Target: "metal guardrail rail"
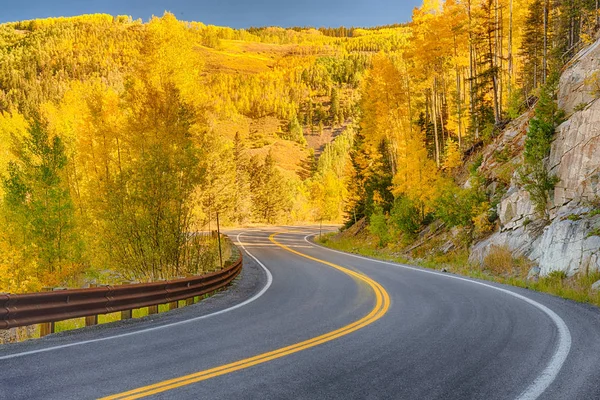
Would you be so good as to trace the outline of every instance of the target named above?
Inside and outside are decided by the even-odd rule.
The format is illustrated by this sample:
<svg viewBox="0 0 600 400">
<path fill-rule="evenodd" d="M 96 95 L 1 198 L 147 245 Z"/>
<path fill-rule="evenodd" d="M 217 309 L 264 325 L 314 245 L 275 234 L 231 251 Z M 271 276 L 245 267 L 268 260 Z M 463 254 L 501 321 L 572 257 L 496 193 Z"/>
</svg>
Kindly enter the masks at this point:
<svg viewBox="0 0 600 400">
<path fill-rule="evenodd" d="M 189 299 L 209 293 L 222 288 L 231 283 L 240 272 L 242 267 L 242 257 L 241 252 L 238 260 L 222 270 L 204 275 L 174 280 L 148 283 L 98 287 L 85 289 L 73 289 L 26 294 L 0 294 L 0 329 L 7 329 L 30 325 L 56 322 L 74 318 L 95 316 L 110 313 L 160 305 Z"/>
</svg>

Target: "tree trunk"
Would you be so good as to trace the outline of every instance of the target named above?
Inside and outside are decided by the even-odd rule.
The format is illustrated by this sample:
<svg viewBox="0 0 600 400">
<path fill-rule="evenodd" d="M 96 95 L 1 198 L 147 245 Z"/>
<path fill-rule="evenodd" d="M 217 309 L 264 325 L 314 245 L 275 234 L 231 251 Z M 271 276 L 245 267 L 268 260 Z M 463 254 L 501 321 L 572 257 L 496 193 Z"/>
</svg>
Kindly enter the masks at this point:
<svg viewBox="0 0 600 400">
<path fill-rule="evenodd" d="M 437 100 L 436 83 L 436 79 L 434 76 L 432 95 L 431 94 L 432 102 L 432 119 L 434 123 L 434 132 L 435 152 L 435 156 L 436 164 L 439 169 L 440 165 L 440 150 L 438 134 L 437 115 Z"/>
<path fill-rule="evenodd" d="M 462 115 L 461 106 L 461 95 L 460 74 L 460 70 L 458 64 L 458 55 L 457 46 L 456 35 L 454 35 L 454 49 L 455 61 L 456 83 L 456 101 L 457 113 L 458 135 L 458 141 L 459 147 L 462 151 L 462 128 L 461 113 Z"/>
<path fill-rule="evenodd" d="M 498 124 L 500 120 L 499 104 L 498 97 L 498 80 L 497 78 L 498 74 L 494 62 L 495 54 L 492 37 L 492 29 L 497 30 L 493 26 L 491 22 L 491 16 L 489 14 L 492 10 L 488 10 L 488 50 L 489 54 L 486 58 L 489 58 L 489 67 L 492 74 L 493 95 L 494 115 L 495 123 Z"/>
<path fill-rule="evenodd" d="M 478 128 L 477 117 L 475 112 L 474 79 L 474 53 L 472 33 L 472 25 L 471 4 L 471 0 L 467 0 L 468 21 L 469 29 L 469 90 L 470 102 L 469 106 L 473 127 L 475 131 L 475 137 L 478 138 L 479 134 Z"/>
<path fill-rule="evenodd" d="M 547 60 L 548 38 L 548 0 L 544 0 L 543 13 L 543 21 L 544 29 L 543 46 L 542 69 L 542 75 L 541 80 L 544 85 L 546 83 L 547 69 Z"/>
<path fill-rule="evenodd" d="M 509 22 L 508 45 L 508 79 L 509 83 L 508 88 L 508 94 L 510 99 L 512 97 L 513 75 L 513 0 L 510 0 L 509 5 Z"/>
</svg>

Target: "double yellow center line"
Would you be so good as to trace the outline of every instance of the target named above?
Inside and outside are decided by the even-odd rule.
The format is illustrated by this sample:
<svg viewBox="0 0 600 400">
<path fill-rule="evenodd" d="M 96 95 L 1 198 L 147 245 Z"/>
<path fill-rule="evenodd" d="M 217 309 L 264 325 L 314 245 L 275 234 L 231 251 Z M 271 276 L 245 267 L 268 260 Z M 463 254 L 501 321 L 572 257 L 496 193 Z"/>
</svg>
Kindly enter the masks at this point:
<svg viewBox="0 0 600 400">
<path fill-rule="evenodd" d="M 280 233 L 276 233 L 269 237 L 270 241 L 282 248 L 294 254 L 332 267 L 365 283 L 373 290 L 376 300 L 374 308 L 364 317 L 350 324 L 320 336 L 278 349 L 217 367 L 176 378 L 160 382 L 103 398 L 99 400 L 109 400 L 138 399 L 216 377 L 244 369 L 311 348 L 349 334 L 362 328 L 380 319 L 388 310 L 390 306 L 390 299 L 388 294 L 379 283 L 364 275 L 338 265 L 298 252 L 276 241 L 274 237 Z"/>
</svg>

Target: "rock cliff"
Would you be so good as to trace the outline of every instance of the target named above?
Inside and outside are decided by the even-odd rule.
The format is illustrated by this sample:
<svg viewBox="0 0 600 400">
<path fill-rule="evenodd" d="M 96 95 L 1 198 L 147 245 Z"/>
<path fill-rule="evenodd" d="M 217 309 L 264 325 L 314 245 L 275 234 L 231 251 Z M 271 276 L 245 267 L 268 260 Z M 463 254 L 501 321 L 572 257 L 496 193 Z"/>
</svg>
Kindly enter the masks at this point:
<svg viewBox="0 0 600 400">
<path fill-rule="evenodd" d="M 565 68 L 561 76 L 558 93 L 558 106 L 566 112 L 568 119 L 556 129 L 556 134 L 546 166 L 550 172 L 558 177 L 559 181 L 555 188 L 549 205 L 550 223 L 541 222 L 535 215 L 534 208 L 527 192 L 519 186 L 517 172 L 513 174 L 508 187 L 498 206 L 500 225 L 498 232 L 473 246 L 471 253 L 471 261 L 482 261 L 493 246 L 506 246 L 516 254 L 526 256 L 537 264 L 540 275 L 546 275 L 553 271 L 563 271 L 571 276 L 580 271 L 600 270 L 600 70 L 600 40 L 579 53 Z M 509 126 L 496 142 L 496 146 L 502 146 L 511 141 L 522 149 L 529 114 L 522 117 Z M 494 169 L 493 160 L 484 154 L 483 168 Z M 517 154 L 507 164 L 518 165 L 522 160 L 522 154 Z"/>
</svg>

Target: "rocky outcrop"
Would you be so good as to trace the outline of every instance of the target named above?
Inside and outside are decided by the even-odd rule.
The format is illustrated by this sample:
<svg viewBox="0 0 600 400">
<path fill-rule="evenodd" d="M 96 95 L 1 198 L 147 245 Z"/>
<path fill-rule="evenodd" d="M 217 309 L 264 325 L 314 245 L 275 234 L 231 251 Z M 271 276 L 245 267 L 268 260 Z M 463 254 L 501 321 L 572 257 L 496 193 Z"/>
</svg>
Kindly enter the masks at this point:
<svg viewBox="0 0 600 400">
<path fill-rule="evenodd" d="M 546 275 L 553 271 L 564 271 L 569 277 L 579 272 L 600 271 L 600 236 L 590 235 L 591 227 L 600 225 L 600 219 L 590 219 L 583 217 L 579 220 L 564 219 L 559 217 L 546 227 L 535 245 L 529 257 L 538 263 L 541 276 Z"/>
<path fill-rule="evenodd" d="M 558 104 L 559 108 L 565 111 L 567 115 L 571 114 L 578 108 L 586 105 L 597 98 L 600 87 L 598 86 L 599 78 L 598 72 L 600 69 L 600 41 L 596 41 L 594 44 L 584 49 L 568 63 L 564 73 L 561 75 L 558 93 Z"/>
<path fill-rule="evenodd" d="M 559 107 L 565 110 L 569 118 L 557 128 L 556 135 L 547 164 L 548 170 L 559 178 L 549 204 L 550 220 L 548 224 L 539 221 L 535 214 L 533 205 L 527 192 L 519 186 L 516 174 L 512 178 L 508 189 L 498 205 L 500 228 L 495 234 L 473 246 L 470 261 L 481 262 L 493 246 L 506 246 L 518 255 L 526 256 L 536 263 L 542 276 L 558 270 L 573 275 L 580 271 L 600 270 L 600 216 L 597 211 L 600 207 L 600 99 L 600 45 L 600 40 L 593 45 L 582 51 L 570 63 L 561 76 L 558 97 Z M 498 169 L 498 166 L 484 160 L 483 169 Z"/>
<path fill-rule="evenodd" d="M 565 122 L 557 128 L 555 141 L 553 142 L 548 164 L 550 171 L 558 177 L 559 181 L 555 188 L 551 213 L 559 213 L 562 207 L 593 202 L 600 197 L 600 100 L 594 100 L 586 109 L 575 113 Z"/>
</svg>

